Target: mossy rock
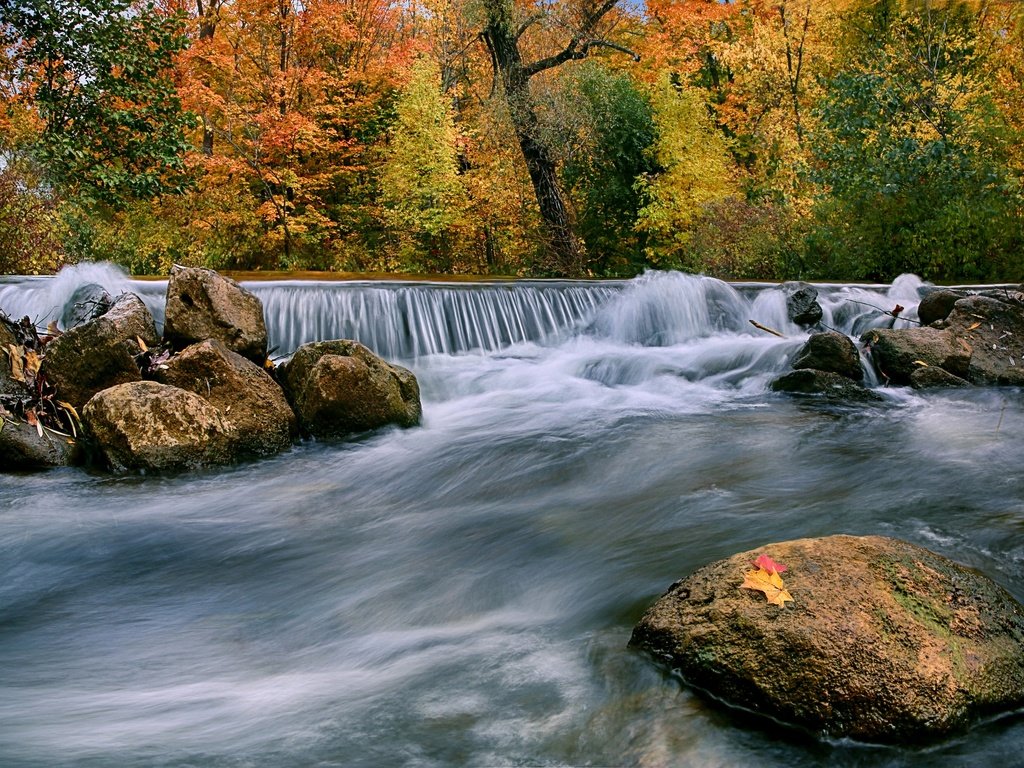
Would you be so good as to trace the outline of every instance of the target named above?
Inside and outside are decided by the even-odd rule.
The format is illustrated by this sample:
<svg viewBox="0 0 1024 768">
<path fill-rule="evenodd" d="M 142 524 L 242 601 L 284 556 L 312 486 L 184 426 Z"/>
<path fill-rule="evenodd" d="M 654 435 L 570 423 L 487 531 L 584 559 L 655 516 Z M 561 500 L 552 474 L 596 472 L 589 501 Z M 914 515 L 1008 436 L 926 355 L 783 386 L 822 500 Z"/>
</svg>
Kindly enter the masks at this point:
<svg viewBox="0 0 1024 768">
<path fill-rule="evenodd" d="M 828 736 L 883 743 L 931 740 L 962 730 L 978 717 L 1024 705 L 1024 608 L 1003 589 L 984 576 L 935 553 L 903 541 L 879 537 L 835 536 L 771 544 L 709 565 L 673 585 L 645 614 L 634 630 L 630 645 L 646 650 L 680 672 L 687 681 L 725 701 Z M 754 560 L 763 553 L 787 566 L 783 580 L 794 601 L 782 607 L 768 603 L 763 593 L 740 587 Z"/>
</svg>

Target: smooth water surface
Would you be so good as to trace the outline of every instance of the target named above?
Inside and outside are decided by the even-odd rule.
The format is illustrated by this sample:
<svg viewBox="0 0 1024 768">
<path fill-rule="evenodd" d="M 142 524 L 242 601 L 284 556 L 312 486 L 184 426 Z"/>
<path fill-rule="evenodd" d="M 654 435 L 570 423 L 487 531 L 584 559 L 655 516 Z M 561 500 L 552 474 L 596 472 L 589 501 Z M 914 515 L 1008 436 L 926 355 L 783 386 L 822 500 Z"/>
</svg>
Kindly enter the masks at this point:
<svg viewBox="0 0 1024 768">
<path fill-rule="evenodd" d="M 385 430 L 346 444 L 305 443 L 274 459 L 233 468 L 168 477 L 110 477 L 69 469 L 33 475 L 0 475 L 0 766 L 498 766 L 515 765 L 842 766 L 1021 765 L 1024 718 L 1011 715 L 929 749 L 887 748 L 823 741 L 711 704 L 627 644 L 634 621 L 670 583 L 712 560 L 774 541 L 838 533 L 881 534 L 904 538 L 978 568 L 1024 600 L 1024 396 L 1017 388 L 919 393 L 893 388 L 878 405 L 843 407 L 771 394 L 766 387 L 807 335 L 786 323 L 781 292 L 769 287 L 738 291 L 719 282 L 679 275 L 652 274 L 619 286 L 532 286 L 538 308 L 573 288 L 579 306 L 549 327 L 535 327 L 518 341 L 471 344 L 457 352 L 416 354 L 412 337 L 451 340 L 466 329 L 447 317 L 445 333 L 413 312 L 401 337 L 423 388 L 425 423 L 414 430 Z M 827 322 L 851 332 L 890 320 L 851 302 L 913 307 L 917 283 L 910 278 L 889 289 L 829 288 L 823 296 Z M 393 286 L 409 305 L 446 305 L 433 286 Z M 785 331 L 784 340 L 754 330 L 749 318 Z M 486 313 L 467 319 L 487 339 Z M 273 335 L 283 320 L 267 309 Z"/>
</svg>

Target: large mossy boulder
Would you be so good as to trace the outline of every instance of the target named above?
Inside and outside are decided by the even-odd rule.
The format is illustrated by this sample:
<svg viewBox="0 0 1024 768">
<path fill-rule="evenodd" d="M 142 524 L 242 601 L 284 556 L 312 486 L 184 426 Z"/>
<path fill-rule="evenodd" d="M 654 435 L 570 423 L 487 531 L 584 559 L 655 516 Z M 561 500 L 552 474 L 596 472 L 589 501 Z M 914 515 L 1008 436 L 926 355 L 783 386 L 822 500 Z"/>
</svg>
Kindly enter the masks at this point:
<svg viewBox="0 0 1024 768">
<path fill-rule="evenodd" d="M 138 381 L 142 378 L 136 358 L 143 350 L 140 341 L 148 347 L 159 343 L 152 315 L 139 297 L 128 293 L 118 296 L 107 312 L 100 316 L 65 332 L 47 344 L 39 373 L 56 391 L 56 399 L 69 403 L 79 411 L 91 397 L 102 390 L 118 384 Z"/>
<path fill-rule="evenodd" d="M 234 458 L 230 430 L 216 407 L 199 395 L 180 388 L 151 381 L 140 381 L 113 386 L 98 393 L 84 407 L 82 417 L 88 434 L 105 462 L 115 471 L 158 471 L 188 469 L 231 462 Z"/>
<path fill-rule="evenodd" d="M 857 383 L 863 380 L 863 372 L 858 351 L 852 340 L 846 335 L 834 331 L 812 334 L 793 360 L 793 369 L 811 369 L 839 374 Z"/>
<path fill-rule="evenodd" d="M 692 684 L 732 704 L 830 736 L 885 743 L 935 739 L 962 729 L 978 717 L 1024 705 L 1024 608 L 1002 588 L 980 574 L 916 545 L 881 537 L 834 536 L 772 544 L 710 564 L 671 586 L 636 625 L 629 644 L 646 650 L 680 672 Z M 764 554 L 788 567 L 781 575 L 792 600 L 781 607 L 767 602 L 765 593 L 741 587 L 755 559 Z"/>
<path fill-rule="evenodd" d="M 961 378 L 967 378 L 973 350 L 972 346 L 949 330 L 923 327 L 903 329 L 872 329 L 862 335 L 861 340 L 870 351 L 872 359 L 880 374 L 892 384 L 909 385 L 914 371 L 920 367 L 929 366 L 939 368 Z"/>
<path fill-rule="evenodd" d="M 262 305 L 259 299 L 236 282 L 209 269 L 174 266 L 170 272 L 167 291 L 164 334 L 165 339 L 178 350 L 211 339 L 219 340 L 230 350 L 262 365 L 267 356 L 267 334 Z"/>
<path fill-rule="evenodd" d="M 393 424 L 407 428 L 418 424 L 422 414 L 418 383 L 411 371 L 383 360 L 360 343 L 349 340 L 335 340 L 307 344 L 300 347 L 289 361 L 280 367 L 279 374 L 287 396 L 297 415 L 302 432 L 313 437 L 332 438 Z"/>
<path fill-rule="evenodd" d="M 945 330 L 973 349 L 965 374 L 958 374 L 976 384 L 1024 386 L 1024 307 L 1012 300 L 1001 300 L 986 296 L 969 296 L 956 302 L 944 323 Z"/>
<path fill-rule="evenodd" d="M 159 381 L 195 393 L 216 407 L 231 436 L 231 442 L 239 455 L 261 456 L 274 454 L 286 449 L 297 434 L 296 418 L 279 385 L 261 368 L 242 356 L 229 350 L 220 340 L 209 340 L 191 346 L 161 365 L 156 375 Z"/>
</svg>

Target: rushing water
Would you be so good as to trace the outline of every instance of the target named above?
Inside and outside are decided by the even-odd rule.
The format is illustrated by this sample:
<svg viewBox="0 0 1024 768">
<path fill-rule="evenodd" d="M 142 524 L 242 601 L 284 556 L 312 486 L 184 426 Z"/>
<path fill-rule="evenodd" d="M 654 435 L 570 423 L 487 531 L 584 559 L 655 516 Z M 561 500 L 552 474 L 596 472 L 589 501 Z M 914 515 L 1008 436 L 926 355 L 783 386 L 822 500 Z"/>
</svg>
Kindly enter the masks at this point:
<svg viewBox="0 0 1024 768">
<path fill-rule="evenodd" d="M 706 562 L 775 540 L 843 533 L 901 536 L 980 569 L 1024 600 L 1024 397 L 1019 389 L 918 392 L 890 389 L 878 405 L 843 407 L 769 393 L 766 387 L 806 336 L 785 321 L 783 293 L 773 286 L 741 287 L 677 274 L 651 274 L 630 282 L 461 287 L 399 284 L 252 284 L 265 302 L 272 337 L 283 352 L 317 335 L 355 335 L 413 368 L 422 383 L 425 419 L 420 429 L 382 431 L 348 444 L 306 443 L 268 461 L 171 477 L 106 477 L 74 469 L 0 477 L 0 766 L 494 766 L 517 765 L 842 766 L 1019 766 L 1024 748 L 1024 717 L 1008 716 L 928 749 L 875 747 L 816 739 L 715 706 L 626 645 L 633 623 L 669 584 Z M 163 289 L 94 266 L 46 280 L 12 279 L 0 285 L 0 307 L 41 320 L 83 281 L 139 290 L 156 307 Z M 824 287 L 825 322 L 850 333 L 891 320 L 877 311 L 901 303 L 913 319 L 919 281 L 904 277 L 891 288 Z M 749 318 L 785 332 L 782 340 L 751 328 Z"/>
</svg>

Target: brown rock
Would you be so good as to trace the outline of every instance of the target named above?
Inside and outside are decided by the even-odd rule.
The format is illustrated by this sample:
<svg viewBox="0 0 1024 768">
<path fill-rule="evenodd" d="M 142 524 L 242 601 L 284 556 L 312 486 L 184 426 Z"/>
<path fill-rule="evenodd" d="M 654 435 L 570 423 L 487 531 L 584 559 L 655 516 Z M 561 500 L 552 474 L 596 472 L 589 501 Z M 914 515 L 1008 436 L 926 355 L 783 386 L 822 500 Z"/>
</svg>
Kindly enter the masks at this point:
<svg viewBox="0 0 1024 768">
<path fill-rule="evenodd" d="M 258 298 L 234 281 L 208 269 L 175 267 L 171 271 L 168 283 L 164 335 L 166 340 L 178 349 L 209 339 L 216 339 L 224 343 L 227 348 L 261 365 L 267 357 L 267 335 L 262 305 Z"/>
<path fill-rule="evenodd" d="M 1024 385 L 1024 308 L 1010 301 L 1002 301 L 982 296 L 972 296 L 960 300 L 956 303 L 945 324 L 947 331 L 973 348 L 968 369 L 962 376 L 977 384 L 990 384 L 1019 386 Z"/>
<path fill-rule="evenodd" d="M 197 394 L 216 407 L 231 436 L 231 442 L 239 455 L 271 455 L 287 448 L 297 433 L 296 418 L 279 385 L 261 368 L 242 356 L 231 351 L 219 340 L 209 340 L 189 347 L 171 359 L 158 371 L 157 378 L 162 382 Z"/>
<path fill-rule="evenodd" d="M 923 548 L 884 537 L 835 536 L 769 545 L 709 565 L 673 585 L 640 620 L 629 642 L 678 668 L 686 680 L 731 703 L 832 736 L 891 743 L 939 737 L 961 729 L 978 716 L 1017 707 L 1024 703 L 1024 608 L 991 580 Z M 782 576 L 794 600 L 783 608 L 767 603 L 763 593 L 739 588 L 754 559 L 762 553 L 789 567 Z"/>
<path fill-rule="evenodd" d="M 793 362 L 793 368 L 798 369 L 802 368 L 837 373 L 856 382 L 863 381 L 863 372 L 858 351 L 852 340 L 846 335 L 831 331 L 811 335 Z"/>
<path fill-rule="evenodd" d="M 772 382 L 771 387 L 772 391 L 799 394 L 821 395 L 831 400 L 850 402 L 881 400 L 878 394 L 844 376 L 833 372 L 810 369 L 797 369 L 781 376 Z"/>
<path fill-rule="evenodd" d="M 140 380 L 141 376 L 135 357 L 142 351 L 137 339 L 142 339 L 147 346 L 156 345 L 158 338 L 152 316 L 141 299 L 133 294 L 124 294 L 117 298 L 109 310 L 101 316 L 67 331 L 48 344 L 39 372 L 56 390 L 56 397 L 80 410 L 91 397 L 100 391 L 115 385 Z"/>
<path fill-rule="evenodd" d="M 911 374 L 910 384 L 914 389 L 935 388 L 950 388 L 971 386 L 969 382 L 940 368 L 927 366 L 920 367 Z"/>
<path fill-rule="evenodd" d="M 414 375 L 403 367 L 387 363 L 358 342 L 346 340 L 337 340 L 302 345 L 290 361 L 280 368 L 282 383 L 299 419 L 300 429 L 306 434 L 317 437 L 334 437 L 393 424 L 408 427 L 419 423 L 421 412 L 418 383 Z"/>
<path fill-rule="evenodd" d="M 964 379 L 967 375 L 972 353 L 972 347 L 949 331 L 926 327 L 894 330 L 890 329 L 875 329 L 865 332 L 860 339 L 869 347 L 872 359 L 882 376 L 895 385 L 908 385 L 913 372 L 923 364 L 940 368 Z"/>
<path fill-rule="evenodd" d="M 109 466 L 116 471 L 136 470 L 155 471 L 185 469 L 230 462 L 234 457 L 230 447 L 229 431 L 215 407 L 198 395 L 179 388 L 150 381 L 138 381 L 107 388 L 95 396 L 83 407 L 82 416 L 85 427 Z"/>
<path fill-rule="evenodd" d="M 920 322 L 924 325 L 930 325 L 935 322 L 945 319 L 951 312 L 955 303 L 966 295 L 964 292 L 947 289 L 938 289 L 930 292 L 921 299 L 918 308 L 918 315 Z"/>
</svg>

